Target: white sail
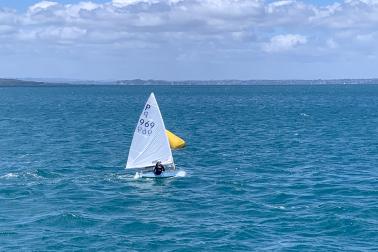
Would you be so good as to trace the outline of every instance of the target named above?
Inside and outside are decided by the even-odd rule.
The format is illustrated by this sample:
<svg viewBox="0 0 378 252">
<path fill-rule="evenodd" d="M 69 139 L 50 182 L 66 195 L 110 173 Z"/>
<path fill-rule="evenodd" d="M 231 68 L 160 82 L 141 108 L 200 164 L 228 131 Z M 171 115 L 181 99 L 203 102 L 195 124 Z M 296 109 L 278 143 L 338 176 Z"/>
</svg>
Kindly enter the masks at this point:
<svg viewBox="0 0 378 252">
<path fill-rule="evenodd" d="M 159 161 L 164 165 L 173 164 L 173 158 L 168 139 L 166 135 L 164 122 L 163 121 L 158 104 L 153 93 L 152 92 L 139 118 L 133 137 L 129 152 L 126 169 L 133 168 L 142 168 L 154 166 Z"/>
</svg>

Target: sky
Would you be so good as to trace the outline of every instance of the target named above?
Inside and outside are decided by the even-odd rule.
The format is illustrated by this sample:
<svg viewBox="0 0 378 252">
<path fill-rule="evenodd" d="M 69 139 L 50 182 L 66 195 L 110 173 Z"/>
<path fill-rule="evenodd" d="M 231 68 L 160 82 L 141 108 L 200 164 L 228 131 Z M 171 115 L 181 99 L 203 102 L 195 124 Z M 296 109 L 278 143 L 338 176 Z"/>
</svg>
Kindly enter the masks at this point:
<svg viewBox="0 0 378 252">
<path fill-rule="evenodd" d="M 259 0 L 98 0 L 86 1 L 64 0 L 57 1 L 9 0 L 0 0 L 0 78 L 56 78 L 102 80 L 131 79 L 198 80 L 231 79 L 323 79 L 346 78 L 377 78 L 378 60 L 378 0 L 309 1 L 283 0 L 279 1 Z"/>
</svg>

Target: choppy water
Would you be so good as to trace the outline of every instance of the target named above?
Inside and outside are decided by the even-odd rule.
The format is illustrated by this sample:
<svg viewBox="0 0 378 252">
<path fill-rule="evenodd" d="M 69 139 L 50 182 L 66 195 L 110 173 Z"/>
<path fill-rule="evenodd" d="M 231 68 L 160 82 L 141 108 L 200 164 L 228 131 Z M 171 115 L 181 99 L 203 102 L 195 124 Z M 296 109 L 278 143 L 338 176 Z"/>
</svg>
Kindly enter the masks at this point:
<svg viewBox="0 0 378 252">
<path fill-rule="evenodd" d="M 248 250 L 289 251 L 377 251 L 378 244 L 378 86 L 304 86 L 172 87 L 164 86 L 142 87 L 80 87 L 0 88 L 0 250 L 65 250 L 150 251 L 244 251 Z M 150 91 L 155 91 L 167 128 L 181 136 L 189 143 L 186 149 L 173 153 L 178 167 L 188 173 L 185 177 L 162 180 L 136 180 L 123 170 L 136 121 Z"/>
</svg>

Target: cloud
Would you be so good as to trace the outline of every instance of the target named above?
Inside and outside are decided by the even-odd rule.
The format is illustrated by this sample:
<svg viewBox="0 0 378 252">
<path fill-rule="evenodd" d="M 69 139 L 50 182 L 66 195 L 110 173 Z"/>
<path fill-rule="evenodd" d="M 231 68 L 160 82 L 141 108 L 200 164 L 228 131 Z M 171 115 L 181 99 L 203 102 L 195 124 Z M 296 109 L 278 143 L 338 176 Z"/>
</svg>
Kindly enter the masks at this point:
<svg viewBox="0 0 378 252">
<path fill-rule="evenodd" d="M 228 39 L 258 44 L 262 43 L 267 37 L 273 38 L 265 47 L 264 51 L 285 50 L 297 45 L 306 43 L 304 37 L 314 36 L 326 46 L 330 34 L 339 32 L 352 31 L 356 35 L 361 27 L 367 30 L 372 29 L 378 25 L 378 4 L 374 1 L 350 0 L 340 3 L 318 7 L 298 1 L 290 0 L 276 1 L 271 3 L 261 0 L 115 0 L 100 4 L 89 1 L 72 4 L 63 4 L 52 1 L 42 1 L 30 6 L 25 13 L 0 11 L 0 20 L 6 21 L 2 25 L 9 25 L 19 32 L 40 33 L 44 28 L 48 34 L 51 29 L 61 30 L 74 28 L 85 30 L 88 43 L 97 42 L 92 40 L 102 34 L 102 43 L 121 42 L 126 33 L 128 39 L 140 39 L 164 41 L 168 42 L 183 39 L 206 43 L 210 41 L 217 43 L 223 40 Z M 30 39 L 43 40 L 46 36 L 31 36 Z M 249 36 L 253 41 L 248 41 L 244 35 L 254 33 L 253 38 Z M 81 36 L 72 36 L 71 39 L 81 39 Z M 56 36 L 57 43 L 64 36 Z M 299 33 L 303 37 L 291 36 Z M 279 36 L 287 33 L 286 37 Z"/>
<path fill-rule="evenodd" d="M 277 35 L 271 38 L 269 43 L 265 43 L 263 46 L 263 50 L 267 52 L 278 52 L 287 51 L 299 46 L 299 45 L 303 45 L 307 43 L 307 38 L 304 36 L 297 34 L 286 34 L 284 35 Z"/>
<path fill-rule="evenodd" d="M 160 2 L 157 0 L 113 0 L 112 2 L 114 6 L 119 7 L 124 7 L 137 4 L 143 3 L 152 4 Z"/>
<path fill-rule="evenodd" d="M 55 6 L 59 4 L 57 2 L 47 1 L 41 1 L 29 7 L 29 12 L 34 13 L 40 11 L 46 10 Z"/>
<path fill-rule="evenodd" d="M 89 1 L 67 4 L 57 1 L 42 1 L 32 5 L 24 12 L 4 8 L 0 8 L 0 43 L 9 45 L 12 51 L 46 53 L 60 53 L 64 56 L 66 51 L 74 51 L 72 55 L 99 54 L 121 59 L 121 54 L 133 55 L 137 52 L 155 57 L 162 55 L 173 60 L 185 57 L 200 62 L 204 59 L 210 64 L 226 64 L 231 61 L 251 62 L 256 59 L 260 60 L 278 55 L 292 56 L 291 60 L 320 60 L 332 54 L 334 58 L 345 58 L 345 52 L 361 56 L 378 54 L 378 45 L 374 44 L 378 37 L 376 30 L 378 23 L 378 1 L 370 0 L 347 0 L 325 5 L 313 5 L 306 1 L 290 0 L 273 1 L 263 0 L 112 0 L 102 3 Z M 132 52 L 127 50 L 136 49 Z"/>
</svg>

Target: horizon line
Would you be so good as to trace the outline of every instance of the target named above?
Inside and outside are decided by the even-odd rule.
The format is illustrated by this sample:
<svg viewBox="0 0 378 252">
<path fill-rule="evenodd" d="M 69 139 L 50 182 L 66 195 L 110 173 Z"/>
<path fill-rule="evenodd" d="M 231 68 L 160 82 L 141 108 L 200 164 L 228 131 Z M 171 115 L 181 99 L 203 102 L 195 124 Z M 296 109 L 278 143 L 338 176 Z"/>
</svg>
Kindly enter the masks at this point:
<svg viewBox="0 0 378 252">
<path fill-rule="evenodd" d="M 134 81 L 138 81 L 149 82 L 147 81 L 162 82 L 205 82 L 228 81 L 238 81 L 242 82 L 253 81 L 329 81 L 352 80 L 378 80 L 378 77 L 364 78 L 347 78 L 345 77 L 337 78 L 292 78 L 272 79 L 268 78 L 246 79 L 229 78 L 221 79 L 173 79 L 175 80 L 152 78 L 129 78 L 107 79 L 91 79 L 59 78 L 48 78 L 41 77 L 35 78 L 25 77 L 27 78 L 19 77 L 0 77 L 0 80 L 8 80 L 31 81 L 40 82 L 47 81 L 45 82 L 55 81 L 59 81 L 82 82 L 111 82 Z"/>
</svg>

